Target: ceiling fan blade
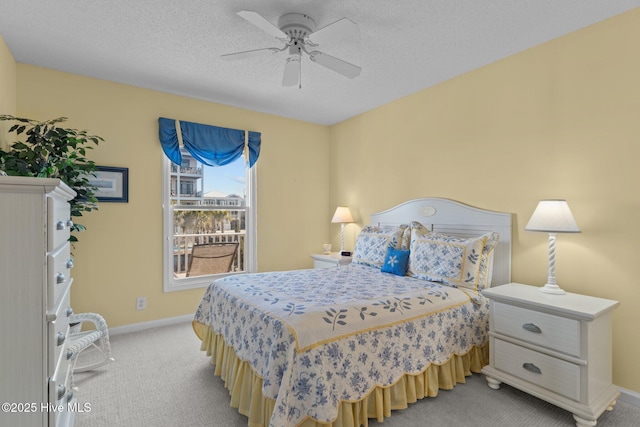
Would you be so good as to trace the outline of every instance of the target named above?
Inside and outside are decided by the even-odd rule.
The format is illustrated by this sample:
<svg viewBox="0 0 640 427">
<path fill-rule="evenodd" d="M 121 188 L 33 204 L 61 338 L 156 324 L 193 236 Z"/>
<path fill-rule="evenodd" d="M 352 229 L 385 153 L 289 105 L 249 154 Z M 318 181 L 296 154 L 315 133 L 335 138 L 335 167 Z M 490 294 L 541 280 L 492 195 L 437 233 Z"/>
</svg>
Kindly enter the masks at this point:
<svg viewBox="0 0 640 427">
<path fill-rule="evenodd" d="M 246 20 L 267 33 L 279 39 L 287 39 L 290 37 L 262 16 L 256 12 L 243 10 L 236 13 Z"/>
<path fill-rule="evenodd" d="M 339 40 L 345 38 L 355 37 L 358 32 L 357 24 L 347 18 L 342 18 L 310 34 L 307 38 L 310 41 L 314 44 L 319 45 Z"/>
<path fill-rule="evenodd" d="M 260 56 L 264 55 L 268 53 L 274 54 L 280 52 L 282 49 L 274 48 L 262 48 L 264 49 L 259 49 L 239 52 L 235 53 L 221 55 L 221 59 L 229 61 L 238 60 Z"/>
<path fill-rule="evenodd" d="M 291 55 L 287 60 L 285 66 L 283 75 L 282 86 L 288 87 L 293 86 L 299 85 L 300 81 L 300 76 L 301 72 L 300 68 L 301 66 L 300 55 Z"/>
<path fill-rule="evenodd" d="M 315 62 L 344 76 L 352 79 L 360 75 L 362 68 L 322 52 L 315 51 L 310 53 L 310 59 Z"/>
</svg>

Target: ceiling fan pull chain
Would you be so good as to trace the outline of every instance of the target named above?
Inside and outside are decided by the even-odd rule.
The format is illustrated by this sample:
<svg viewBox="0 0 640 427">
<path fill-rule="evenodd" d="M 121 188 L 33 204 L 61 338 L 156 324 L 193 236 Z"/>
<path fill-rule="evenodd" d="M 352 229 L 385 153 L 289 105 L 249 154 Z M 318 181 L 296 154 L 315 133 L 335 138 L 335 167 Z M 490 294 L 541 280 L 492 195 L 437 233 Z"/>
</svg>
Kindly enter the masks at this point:
<svg viewBox="0 0 640 427">
<path fill-rule="evenodd" d="M 303 88 L 302 87 L 302 64 L 301 66 L 302 62 L 300 59 L 299 64 L 299 89 Z M 300 56 L 302 56 L 301 54 Z"/>
</svg>

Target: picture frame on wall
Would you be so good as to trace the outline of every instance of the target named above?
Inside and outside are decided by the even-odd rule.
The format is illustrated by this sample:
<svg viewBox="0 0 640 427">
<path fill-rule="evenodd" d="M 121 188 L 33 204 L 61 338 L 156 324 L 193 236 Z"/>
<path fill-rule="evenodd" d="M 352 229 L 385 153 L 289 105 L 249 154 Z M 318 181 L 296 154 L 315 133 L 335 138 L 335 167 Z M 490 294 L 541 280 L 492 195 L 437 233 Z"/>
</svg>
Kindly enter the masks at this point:
<svg viewBox="0 0 640 427">
<path fill-rule="evenodd" d="M 99 202 L 111 202 L 128 203 L 128 168 L 120 167 L 96 166 L 95 176 L 89 176 L 89 184 L 97 188 L 97 190 L 95 194 Z"/>
</svg>

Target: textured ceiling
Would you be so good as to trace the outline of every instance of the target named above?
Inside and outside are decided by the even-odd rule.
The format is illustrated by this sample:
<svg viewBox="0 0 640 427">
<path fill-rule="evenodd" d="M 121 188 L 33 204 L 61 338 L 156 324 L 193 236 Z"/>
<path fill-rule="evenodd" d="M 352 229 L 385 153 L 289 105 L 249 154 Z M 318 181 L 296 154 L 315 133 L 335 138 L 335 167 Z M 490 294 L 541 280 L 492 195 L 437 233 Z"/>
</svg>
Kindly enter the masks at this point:
<svg viewBox="0 0 640 427">
<path fill-rule="evenodd" d="M 640 7 L 640 0 L 398 0 L 338 0 L 316 1 L 272 0 L 0 0 L 0 32 L 16 61 L 78 74 L 327 125 L 336 123 L 394 100 L 636 7 Z M 233 62 L 221 61 L 220 55 L 238 51 L 280 46 L 279 42 L 237 15 L 240 10 L 255 10 L 275 25 L 281 14 L 295 12 L 308 14 L 320 28 L 346 16 L 358 25 L 359 37 L 320 46 L 319 50 L 363 67 L 361 75 L 352 81 L 304 58 L 302 65 L 302 87 L 281 87 L 282 73 L 287 56 L 285 52 Z"/>
</svg>

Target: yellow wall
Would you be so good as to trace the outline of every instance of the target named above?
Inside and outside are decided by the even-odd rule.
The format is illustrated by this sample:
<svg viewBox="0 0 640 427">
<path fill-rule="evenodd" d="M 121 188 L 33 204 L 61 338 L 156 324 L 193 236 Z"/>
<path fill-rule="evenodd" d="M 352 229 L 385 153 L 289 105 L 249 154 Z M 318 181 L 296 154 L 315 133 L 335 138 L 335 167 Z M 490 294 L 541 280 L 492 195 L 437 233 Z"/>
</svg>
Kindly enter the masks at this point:
<svg viewBox="0 0 640 427">
<path fill-rule="evenodd" d="M 329 234 L 331 211 L 329 204 L 329 144 L 327 127 L 162 93 L 22 64 L 18 64 L 18 115 L 42 120 L 62 116 L 69 117 L 68 126 L 85 129 L 106 139 L 90 156 L 98 165 L 129 167 L 129 203 L 100 203 L 98 211 L 91 213 L 80 221 L 88 230 L 78 235 L 79 242 L 73 251 L 76 263 L 73 274 L 72 303 L 76 312 L 93 311 L 102 313 L 111 327 L 194 313 L 203 293 L 203 289 L 166 293 L 162 292 L 162 251 L 161 162 L 163 155 L 158 139 L 157 118 L 161 116 L 233 128 L 254 130 L 262 133 L 261 154 L 257 164 L 258 210 L 258 262 L 260 271 L 312 267 L 311 252 L 318 252 Z M 135 299 L 139 296 L 147 296 L 147 310 L 135 311 Z"/>
<path fill-rule="evenodd" d="M 559 283 L 565 290 L 622 301 L 614 313 L 614 384 L 640 392 L 640 375 L 635 358 L 640 351 L 637 329 L 640 324 L 640 284 L 634 269 L 638 262 L 640 235 L 640 194 L 636 186 L 640 183 L 640 61 L 637 42 L 640 38 L 640 8 L 508 58 L 335 125 L 331 129 L 331 202 L 352 205 L 364 224 L 370 214 L 409 199 L 428 196 L 450 198 L 483 208 L 514 213 L 513 280 L 542 286 L 547 280 L 547 235 L 523 230 L 540 198 L 566 198 L 583 233 L 558 235 L 556 272 Z"/>
<path fill-rule="evenodd" d="M 0 35 L 0 114 L 14 115 L 16 108 L 16 63 L 12 55 L 2 37 Z M 0 122 L 0 149 L 7 149 L 9 144 L 14 140 L 8 138 L 7 131 L 12 124 L 9 122 Z"/>
</svg>

